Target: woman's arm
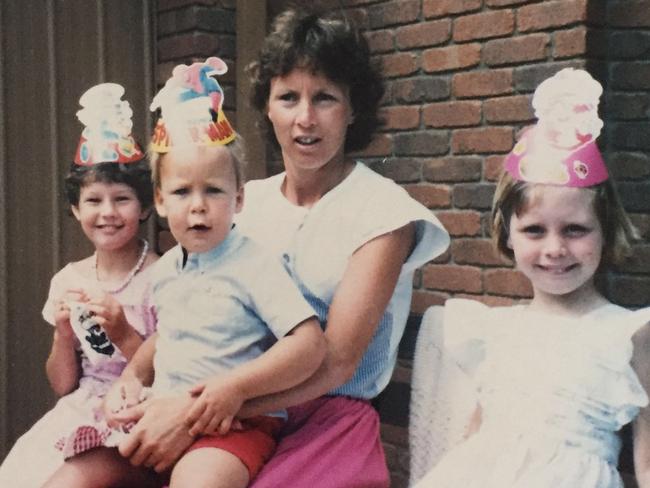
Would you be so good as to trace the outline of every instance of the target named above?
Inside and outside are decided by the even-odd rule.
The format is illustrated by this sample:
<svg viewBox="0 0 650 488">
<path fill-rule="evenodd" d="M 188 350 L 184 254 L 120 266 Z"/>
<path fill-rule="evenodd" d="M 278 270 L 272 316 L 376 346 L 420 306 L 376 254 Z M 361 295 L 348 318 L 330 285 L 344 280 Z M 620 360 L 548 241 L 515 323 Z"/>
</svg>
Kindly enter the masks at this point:
<svg viewBox="0 0 650 488">
<path fill-rule="evenodd" d="M 246 402 L 239 415 L 243 417 L 253 416 L 299 404 L 323 395 L 348 381 L 353 375 L 375 332 L 395 289 L 403 264 L 411 253 L 414 242 L 414 224 L 410 223 L 392 232 L 379 236 L 360 247 L 351 257 L 347 268 L 334 296 L 328 315 L 328 322 L 325 331 L 327 350 L 322 364 L 308 380 L 288 390 L 254 399 Z"/>
<path fill-rule="evenodd" d="M 633 425 L 633 435 L 634 457 L 635 474 L 639 488 L 650 488 L 650 405 L 641 409 Z M 633 337 L 634 349 L 632 361 L 632 365 L 646 393 L 650 394 L 650 323 L 642 327 Z"/>
<path fill-rule="evenodd" d="M 245 400 L 288 389 L 304 381 L 312 375 L 322 362 L 325 352 L 325 339 L 318 320 L 314 316 L 300 323 L 287 335 L 276 342 L 272 347 L 256 358 L 237 367 L 227 374 L 211 378 L 195 386 L 190 392 L 193 396 L 198 396 L 188 414 L 186 421 L 190 428 L 190 435 L 219 433 L 224 435 L 230 428 L 230 424 Z"/>
</svg>

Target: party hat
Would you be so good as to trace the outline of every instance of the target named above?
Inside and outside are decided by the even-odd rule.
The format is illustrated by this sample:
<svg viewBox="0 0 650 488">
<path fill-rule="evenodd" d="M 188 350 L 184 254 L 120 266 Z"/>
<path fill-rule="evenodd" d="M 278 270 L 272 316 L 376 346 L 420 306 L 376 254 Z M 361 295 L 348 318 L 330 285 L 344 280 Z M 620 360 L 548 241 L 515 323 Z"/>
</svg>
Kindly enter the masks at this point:
<svg viewBox="0 0 650 488">
<path fill-rule="evenodd" d="M 235 133 L 223 111 L 224 93 L 218 82 L 210 76 L 227 73 L 227 64 L 218 57 L 210 57 L 201 63 L 197 62 L 190 65 L 178 65 L 173 69 L 171 77 L 154 98 L 150 107 L 152 111 L 161 109 L 161 115 L 156 125 L 150 146 L 153 151 L 161 153 L 168 152 L 173 146 L 188 145 L 216 146 L 228 144 L 235 138 Z"/>
<path fill-rule="evenodd" d="M 106 162 L 129 163 L 141 160 L 144 155 L 132 136 L 132 118 L 133 113 L 127 100 L 120 100 L 125 90 L 121 85 L 114 83 L 102 83 L 89 88 L 81 97 L 79 103 L 83 108 L 77 112 L 77 118 L 86 126 L 82 132 L 74 160 L 76 164 L 86 166 Z"/>
<path fill-rule="evenodd" d="M 599 100 L 602 90 L 602 86 L 585 71 L 571 68 L 565 68 L 541 83 L 535 91 L 532 103 L 538 122 L 523 133 L 520 139 L 505 159 L 505 170 L 516 180 L 572 187 L 587 187 L 596 185 L 608 179 L 608 173 L 596 141 L 604 124 L 597 114 Z"/>
</svg>

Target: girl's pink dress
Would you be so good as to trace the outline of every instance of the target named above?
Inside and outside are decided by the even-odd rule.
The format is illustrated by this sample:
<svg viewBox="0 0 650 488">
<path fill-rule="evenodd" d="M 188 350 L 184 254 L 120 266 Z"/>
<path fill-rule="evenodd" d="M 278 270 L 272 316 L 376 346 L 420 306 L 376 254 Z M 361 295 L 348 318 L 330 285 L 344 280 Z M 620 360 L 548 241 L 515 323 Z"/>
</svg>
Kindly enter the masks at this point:
<svg viewBox="0 0 650 488">
<path fill-rule="evenodd" d="M 78 430 L 84 427 L 103 426 L 101 408 L 103 398 L 113 381 L 120 375 L 126 364 L 124 356 L 118 350 L 109 361 L 99 366 L 93 365 L 82 352 L 81 363 L 82 372 L 78 389 L 60 398 L 54 407 L 49 411 L 26 433 L 18 439 L 0 467 L 0 487 L 33 488 L 41 486 L 64 461 L 64 451 L 72 449 L 73 439 L 79 439 Z M 135 275 L 125 289 L 112 295 L 122 304 L 127 320 L 145 339 L 155 331 L 156 319 L 151 298 L 151 265 Z M 83 289 L 88 293 L 100 291 L 101 287 L 97 280 L 81 275 L 73 263 L 67 265 L 52 278 L 48 297 L 42 312 L 45 320 L 54 326 L 54 303 L 69 289 Z M 79 344 L 76 348 L 81 351 Z"/>
</svg>

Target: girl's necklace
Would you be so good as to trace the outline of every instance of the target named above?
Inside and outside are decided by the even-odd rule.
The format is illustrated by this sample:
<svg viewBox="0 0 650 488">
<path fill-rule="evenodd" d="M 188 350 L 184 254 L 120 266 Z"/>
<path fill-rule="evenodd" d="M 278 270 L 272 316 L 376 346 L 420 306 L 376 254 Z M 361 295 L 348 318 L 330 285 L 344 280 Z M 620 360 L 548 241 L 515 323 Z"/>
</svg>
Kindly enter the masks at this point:
<svg viewBox="0 0 650 488">
<path fill-rule="evenodd" d="M 130 283 L 137 273 L 141 270 L 146 258 L 149 247 L 147 240 L 142 239 L 143 246 L 142 252 L 137 262 L 134 266 L 121 284 L 117 287 L 113 289 L 108 289 L 102 286 L 105 292 L 112 294 L 117 294 L 124 290 Z M 98 257 L 96 251 L 93 257 L 95 257 L 93 266 L 95 271 L 95 276 L 98 282 L 100 282 L 98 271 L 98 262 L 97 264 Z"/>
</svg>

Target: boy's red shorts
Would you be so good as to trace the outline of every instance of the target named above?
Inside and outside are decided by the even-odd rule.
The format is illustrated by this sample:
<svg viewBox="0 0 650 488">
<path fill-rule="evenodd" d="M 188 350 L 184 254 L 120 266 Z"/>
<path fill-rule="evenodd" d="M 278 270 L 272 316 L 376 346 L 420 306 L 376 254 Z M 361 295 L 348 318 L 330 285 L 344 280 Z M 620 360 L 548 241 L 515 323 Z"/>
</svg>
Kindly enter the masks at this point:
<svg viewBox="0 0 650 488">
<path fill-rule="evenodd" d="M 267 416 L 257 416 L 242 421 L 243 430 L 232 430 L 225 435 L 208 435 L 198 438 L 190 447 L 188 451 L 201 448 L 217 448 L 229 452 L 241 460 L 248 469 L 251 481 L 274 452 L 277 444 L 276 437 L 284 423 L 282 418 Z"/>
</svg>

